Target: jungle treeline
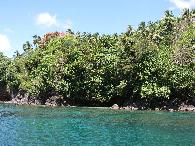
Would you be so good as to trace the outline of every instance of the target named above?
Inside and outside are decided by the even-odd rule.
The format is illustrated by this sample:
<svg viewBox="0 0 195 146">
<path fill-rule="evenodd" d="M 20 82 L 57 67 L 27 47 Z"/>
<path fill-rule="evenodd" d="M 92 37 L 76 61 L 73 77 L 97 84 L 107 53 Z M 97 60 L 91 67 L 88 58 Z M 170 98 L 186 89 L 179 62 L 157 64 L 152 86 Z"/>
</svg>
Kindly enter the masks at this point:
<svg viewBox="0 0 195 146">
<path fill-rule="evenodd" d="M 24 91 L 35 98 L 45 100 L 54 94 L 59 95 L 65 99 L 80 102 L 86 105 L 104 105 L 118 101 L 122 103 L 126 100 L 136 101 L 161 103 L 169 101 L 192 101 L 195 97 L 195 10 L 191 10 L 185 9 L 180 16 L 175 17 L 171 11 L 166 11 L 163 17 L 155 22 L 141 22 L 135 30 L 130 25 L 125 32 L 118 34 L 113 34 L 109 35 L 96 33 L 82 33 L 69 30 L 65 32 L 54 32 L 48 33 L 41 37 L 37 35 L 33 36 L 33 42 L 27 41 L 23 46 L 23 53 L 15 52 L 14 58 L 9 58 L 0 53 L 0 82 L 1 88 L 6 90 L 12 98 L 20 90 Z"/>
</svg>

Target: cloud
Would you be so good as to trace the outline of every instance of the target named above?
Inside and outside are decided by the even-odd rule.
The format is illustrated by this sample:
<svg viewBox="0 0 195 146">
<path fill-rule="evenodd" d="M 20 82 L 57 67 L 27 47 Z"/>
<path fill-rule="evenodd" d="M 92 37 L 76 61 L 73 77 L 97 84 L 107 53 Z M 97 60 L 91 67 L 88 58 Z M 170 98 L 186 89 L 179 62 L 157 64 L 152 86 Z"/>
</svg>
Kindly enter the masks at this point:
<svg viewBox="0 0 195 146">
<path fill-rule="evenodd" d="M 72 21 L 70 20 L 66 20 L 63 27 L 66 29 L 72 29 Z"/>
<path fill-rule="evenodd" d="M 195 7 L 195 0 L 168 0 L 175 5 L 174 6 L 174 7 L 179 9 L 183 9 L 187 8 L 190 9 L 194 7 Z M 173 10 L 173 7 L 172 8 Z"/>
<path fill-rule="evenodd" d="M 46 12 L 45 13 L 41 13 L 37 15 L 36 20 L 36 24 L 39 25 L 50 27 L 53 26 L 57 26 L 58 25 L 56 17 L 56 15 L 53 15 L 53 16 L 50 14 Z"/>
<path fill-rule="evenodd" d="M 60 29 L 71 29 L 72 27 L 72 21 L 70 19 L 64 20 L 66 21 L 61 21 L 61 19 L 57 19 L 56 15 L 53 15 L 47 12 L 43 12 L 45 13 L 41 13 L 36 16 L 36 24 L 42 26 L 50 27 L 54 27 Z"/>
<path fill-rule="evenodd" d="M 7 36 L 3 34 L 0 34 L 0 51 L 3 52 L 7 51 L 11 49 L 11 45 L 9 40 Z"/>
</svg>

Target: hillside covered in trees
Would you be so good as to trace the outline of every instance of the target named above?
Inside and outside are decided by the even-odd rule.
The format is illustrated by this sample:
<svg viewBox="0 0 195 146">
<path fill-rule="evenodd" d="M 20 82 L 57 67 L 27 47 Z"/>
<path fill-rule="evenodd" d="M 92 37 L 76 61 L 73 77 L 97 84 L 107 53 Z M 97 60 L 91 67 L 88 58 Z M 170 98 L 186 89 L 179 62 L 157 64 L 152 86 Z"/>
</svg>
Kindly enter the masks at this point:
<svg viewBox="0 0 195 146">
<path fill-rule="evenodd" d="M 115 103 L 122 106 L 127 102 L 151 108 L 173 105 L 177 106 L 183 102 L 193 104 L 195 99 L 195 10 L 184 10 L 180 17 L 175 17 L 170 11 L 166 11 L 164 17 L 158 21 L 146 23 L 142 21 L 136 30 L 129 26 L 126 32 L 119 34 L 105 35 L 86 33 L 75 33 L 70 30 L 66 32 L 58 32 L 48 33 L 41 37 L 34 35 L 32 43 L 26 42 L 23 46 L 24 51 L 21 55 L 17 52 L 14 58 L 10 59 L 0 53 L 0 99 L 4 101 L 17 98 L 19 100 L 25 99 L 30 103 L 35 103 L 44 104 L 57 98 L 59 104 L 67 103 L 71 105 L 100 106 L 110 106 Z"/>
</svg>

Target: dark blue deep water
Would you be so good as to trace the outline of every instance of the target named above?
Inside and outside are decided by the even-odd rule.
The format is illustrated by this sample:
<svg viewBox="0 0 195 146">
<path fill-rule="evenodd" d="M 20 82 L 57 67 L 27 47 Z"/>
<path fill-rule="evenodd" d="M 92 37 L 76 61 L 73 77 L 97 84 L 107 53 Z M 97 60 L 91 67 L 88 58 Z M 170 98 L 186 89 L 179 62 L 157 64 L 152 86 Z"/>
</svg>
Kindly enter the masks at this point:
<svg viewBox="0 0 195 146">
<path fill-rule="evenodd" d="M 19 106 L 0 104 L 0 145 L 4 146 L 8 145 L 13 146 L 22 145 L 26 146 L 37 145 L 43 146 L 64 145 L 102 145 L 107 146 L 112 145 L 121 146 L 119 145 L 146 146 L 161 146 L 159 145 L 169 146 L 178 145 L 185 146 L 195 145 L 195 113 L 188 113 L 176 112 L 172 113 L 168 112 L 140 111 L 124 111 L 120 110 L 118 111 L 106 109 L 82 108 L 55 108 L 41 107 Z"/>
</svg>

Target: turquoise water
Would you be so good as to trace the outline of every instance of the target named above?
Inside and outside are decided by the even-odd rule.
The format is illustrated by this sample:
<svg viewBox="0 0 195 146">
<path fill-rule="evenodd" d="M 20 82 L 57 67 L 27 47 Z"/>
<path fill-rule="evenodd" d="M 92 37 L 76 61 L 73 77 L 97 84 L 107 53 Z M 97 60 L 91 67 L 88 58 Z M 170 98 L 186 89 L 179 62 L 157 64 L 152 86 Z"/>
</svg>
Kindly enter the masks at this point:
<svg viewBox="0 0 195 146">
<path fill-rule="evenodd" d="M 184 146 L 195 145 L 195 113 L 181 113 L 138 111 L 131 112 L 129 111 L 118 111 L 106 109 L 78 108 L 54 108 L 40 107 L 18 106 L 0 104 L 0 145 L 6 146 L 7 145 L 13 146 L 22 145 L 26 146 L 35 145 L 44 145 L 48 146 L 59 145 L 103 145 L 107 146 L 112 145 L 125 145 L 142 146 L 163 145 L 167 146 L 178 145 Z"/>
</svg>

